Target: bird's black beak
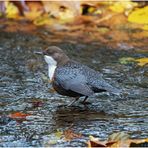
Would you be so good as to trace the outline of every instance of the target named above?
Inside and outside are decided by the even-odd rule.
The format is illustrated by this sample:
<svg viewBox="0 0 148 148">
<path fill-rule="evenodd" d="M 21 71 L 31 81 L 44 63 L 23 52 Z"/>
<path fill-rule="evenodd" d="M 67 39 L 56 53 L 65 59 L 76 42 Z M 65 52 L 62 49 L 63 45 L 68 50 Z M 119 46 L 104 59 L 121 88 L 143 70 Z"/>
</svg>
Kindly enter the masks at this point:
<svg viewBox="0 0 148 148">
<path fill-rule="evenodd" d="M 43 55 L 45 54 L 41 51 L 36 51 L 34 53 L 39 55 Z"/>
</svg>

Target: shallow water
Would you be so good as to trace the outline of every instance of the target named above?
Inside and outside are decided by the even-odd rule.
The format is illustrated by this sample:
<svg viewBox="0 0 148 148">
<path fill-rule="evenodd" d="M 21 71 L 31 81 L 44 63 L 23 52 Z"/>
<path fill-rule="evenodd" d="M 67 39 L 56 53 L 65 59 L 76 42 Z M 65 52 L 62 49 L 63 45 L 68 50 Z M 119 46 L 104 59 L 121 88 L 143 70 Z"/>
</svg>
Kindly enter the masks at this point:
<svg viewBox="0 0 148 148">
<path fill-rule="evenodd" d="M 121 57 L 134 57 L 138 58 L 147 56 L 145 52 L 139 52 L 139 50 L 133 49 L 126 51 L 118 51 L 118 49 L 110 49 L 102 45 L 86 44 L 79 42 L 77 44 L 64 42 L 58 43 L 55 45 L 62 47 L 70 57 L 100 71 L 103 75 L 105 79 L 113 85 L 120 88 L 126 92 L 127 96 L 117 96 L 106 93 L 98 94 L 89 98 L 90 105 L 85 106 L 77 102 L 74 106 L 68 107 L 67 106 L 74 98 L 65 97 L 61 96 L 50 90 L 51 86 L 48 82 L 47 73 L 47 66 L 42 57 L 33 53 L 36 51 L 40 51 L 46 46 L 55 44 L 51 42 L 45 42 L 38 36 L 22 33 L 12 33 L 0 32 L 0 64 L 1 62 L 0 71 L 1 76 L 0 83 L 1 91 L 0 96 L 1 126 L 0 130 L 1 134 L 1 141 L 0 146 L 50 146 L 48 145 L 57 146 L 85 146 L 90 134 L 103 140 L 107 138 L 110 134 L 115 132 L 124 131 L 130 134 L 132 138 L 146 138 L 148 134 L 148 108 L 147 99 L 148 95 L 147 88 L 148 84 L 146 71 L 148 66 L 140 67 L 133 63 L 131 64 L 123 65 L 118 62 Z M 56 134 L 57 130 L 63 131 L 69 128 L 70 127 L 74 133 L 81 133 L 84 137 L 75 139 L 69 142 L 62 139 L 57 139 Z M 26 117 L 26 120 L 20 122 L 7 116 L 16 112 L 22 112 L 30 115 Z M 33 102 L 39 102 L 40 105 L 33 105 Z"/>
</svg>

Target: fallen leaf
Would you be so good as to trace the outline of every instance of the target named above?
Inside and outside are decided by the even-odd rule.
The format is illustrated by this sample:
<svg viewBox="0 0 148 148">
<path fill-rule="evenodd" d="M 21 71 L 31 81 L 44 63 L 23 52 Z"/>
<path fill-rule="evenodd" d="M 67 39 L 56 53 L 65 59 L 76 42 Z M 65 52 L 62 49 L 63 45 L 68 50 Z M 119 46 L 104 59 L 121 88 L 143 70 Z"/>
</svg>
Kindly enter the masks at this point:
<svg viewBox="0 0 148 148">
<path fill-rule="evenodd" d="M 109 136 L 108 141 L 109 142 L 110 142 L 114 141 L 115 142 L 111 144 L 110 147 L 128 147 L 129 145 L 129 141 L 128 141 L 130 136 L 126 133 L 124 132 L 116 132 L 118 133 L 114 133 Z"/>
<path fill-rule="evenodd" d="M 142 58 L 134 60 L 139 63 L 136 65 L 143 66 L 147 64 L 148 64 L 148 58 Z"/>
<path fill-rule="evenodd" d="M 118 133 L 114 133 L 109 136 L 108 141 L 116 141 L 125 140 L 129 139 L 129 135 L 124 132 L 116 132 Z"/>
<path fill-rule="evenodd" d="M 128 21 L 131 22 L 142 24 L 148 24 L 148 6 L 147 6 L 143 8 L 140 8 L 132 12 L 131 13 L 128 17 Z"/>
<path fill-rule="evenodd" d="M 90 136 L 90 140 L 88 142 L 88 148 L 99 147 L 114 148 L 116 147 L 117 148 L 125 147 L 123 148 L 135 147 L 148 147 L 148 138 L 144 139 L 129 139 L 129 135 L 127 133 L 123 132 L 118 132 L 116 133 L 112 133 L 114 134 L 110 135 L 107 141 L 100 141 L 99 139 L 92 136 Z"/>
<path fill-rule="evenodd" d="M 57 133 L 56 131 L 55 135 L 57 138 L 62 138 L 63 136 L 63 132 L 59 130 L 57 130 Z"/>
<path fill-rule="evenodd" d="M 137 3 L 132 2 L 129 0 L 125 0 L 127 1 L 118 1 L 114 3 L 112 3 L 114 4 L 109 7 L 112 11 L 119 13 L 121 13 L 125 11 L 125 10 L 129 10 L 138 5 L 137 4 Z"/>
<path fill-rule="evenodd" d="M 120 13 L 120 12 L 124 12 L 125 9 L 124 6 L 119 3 L 115 3 L 111 6 L 110 7 L 110 8 L 112 11 Z"/>
<path fill-rule="evenodd" d="M 119 59 L 119 62 L 122 64 L 128 64 L 134 61 L 135 61 L 135 59 L 131 57 L 123 57 Z"/>
<path fill-rule="evenodd" d="M 136 139 L 130 140 L 130 143 L 129 147 L 148 147 L 148 138 L 144 139 Z"/>
<path fill-rule="evenodd" d="M 28 7 L 29 7 L 29 11 L 24 12 L 25 17 L 30 20 L 34 20 L 38 17 L 41 16 L 42 12 L 43 14 L 43 8 L 41 4 L 42 3 L 35 1 L 37 2 L 33 1 L 35 2 L 31 2 L 31 1 L 27 3 Z"/>
<path fill-rule="evenodd" d="M 65 130 L 63 133 L 64 136 L 66 141 L 71 141 L 73 139 L 77 138 L 81 138 L 83 136 L 81 134 L 77 134 L 72 131 L 73 130 L 67 129 L 69 130 Z"/>
<path fill-rule="evenodd" d="M 27 119 L 25 118 L 31 114 L 26 114 L 21 112 L 18 112 L 10 114 L 7 116 L 14 119 Z"/>
<path fill-rule="evenodd" d="M 6 11 L 5 11 L 7 19 L 8 18 L 17 18 L 19 16 L 19 12 L 18 8 L 11 2 L 7 1 L 5 3 Z"/>
<path fill-rule="evenodd" d="M 38 26 L 45 25 L 52 25 L 56 22 L 51 19 L 49 19 L 49 15 L 47 14 L 42 15 L 44 16 L 40 16 L 36 18 L 33 22 L 34 24 Z"/>
<path fill-rule="evenodd" d="M 106 141 L 99 141 L 99 139 L 92 136 L 89 137 L 90 139 L 87 144 L 88 144 L 88 148 L 99 147 L 106 147 Z"/>
</svg>

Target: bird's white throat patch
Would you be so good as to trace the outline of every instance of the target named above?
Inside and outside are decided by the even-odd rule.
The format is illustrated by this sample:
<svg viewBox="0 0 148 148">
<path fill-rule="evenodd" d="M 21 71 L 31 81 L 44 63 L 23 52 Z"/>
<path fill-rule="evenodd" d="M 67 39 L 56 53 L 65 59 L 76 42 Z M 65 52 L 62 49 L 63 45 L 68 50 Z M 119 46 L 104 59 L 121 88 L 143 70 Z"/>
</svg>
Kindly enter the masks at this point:
<svg viewBox="0 0 148 148">
<path fill-rule="evenodd" d="M 54 75 L 55 70 L 57 66 L 57 62 L 51 57 L 46 55 L 44 57 L 45 60 L 48 65 L 48 75 L 50 79 L 51 81 Z"/>
</svg>

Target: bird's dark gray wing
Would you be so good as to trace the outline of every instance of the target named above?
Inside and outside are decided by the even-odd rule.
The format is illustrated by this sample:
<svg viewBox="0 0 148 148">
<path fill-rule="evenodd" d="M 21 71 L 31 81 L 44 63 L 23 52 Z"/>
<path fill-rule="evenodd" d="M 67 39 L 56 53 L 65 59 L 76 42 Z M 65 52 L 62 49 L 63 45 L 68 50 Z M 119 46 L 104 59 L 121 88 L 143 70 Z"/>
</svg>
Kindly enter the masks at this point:
<svg viewBox="0 0 148 148">
<path fill-rule="evenodd" d="M 56 79 L 58 82 L 64 89 L 73 91 L 82 95 L 89 96 L 93 94 L 94 94 L 94 93 L 88 85 L 87 85 L 85 76 L 79 73 L 78 74 L 74 73 L 72 73 L 68 75 L 62 74 L 61 73 L 59 77 L 59 74 L 57 78 L 56 76 Z"/>
</svg>

